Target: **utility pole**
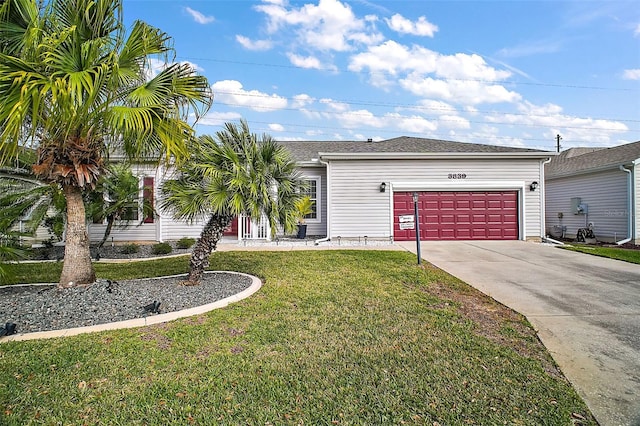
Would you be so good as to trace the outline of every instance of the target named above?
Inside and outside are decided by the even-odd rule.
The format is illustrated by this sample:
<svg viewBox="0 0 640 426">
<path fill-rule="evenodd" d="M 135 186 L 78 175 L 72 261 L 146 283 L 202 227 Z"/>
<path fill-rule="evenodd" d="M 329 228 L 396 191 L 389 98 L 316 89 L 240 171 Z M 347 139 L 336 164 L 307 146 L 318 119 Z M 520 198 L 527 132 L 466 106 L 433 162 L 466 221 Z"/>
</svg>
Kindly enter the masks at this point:
<svg viewBox="0 0 640 426">
<path fill-rule="evenodd" d="M 563 138 L 559 135 L 561 134 L 557 134 L 556 136 L 557 146 L 557 151 L 559 154 L 561 146 L 560 144 L 560 140 Z"/>
</svg>

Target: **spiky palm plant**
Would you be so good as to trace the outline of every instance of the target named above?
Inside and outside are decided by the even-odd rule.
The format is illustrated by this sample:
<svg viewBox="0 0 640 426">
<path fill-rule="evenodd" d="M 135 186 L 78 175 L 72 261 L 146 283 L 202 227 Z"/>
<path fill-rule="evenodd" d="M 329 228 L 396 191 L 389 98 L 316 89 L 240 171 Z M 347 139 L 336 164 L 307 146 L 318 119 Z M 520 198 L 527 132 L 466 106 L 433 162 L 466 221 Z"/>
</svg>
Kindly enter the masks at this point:
<svg viewBox="0 0 640 426">
<path fill-rule="evenodd" d="M 212 100 L 211 90 L 205 77 L 195 75 L 190 65 L 174 63 L 167 66 L 152 78 L 148 77 L 151 58 L 157 55 L 171 64 L 173 51 L 168 34 L 141 21 L 136 21 L 128 34 L 123 24 L 122 0 L 52 0 L 44 4 L 35 0 L 6 0 L 0 4 L 0 162 L 13 158 L 20 146 L 30 145 L 37 148 L 37 157 L 31 168 L 40 180 L 61 185 L 67 207 L 65 258 L 59 286 L 64 287 L 94 282 L 95 276 L 90 257 L 83 192 L 94 188 L 105 168 L 105 160 L 110 152 L 116 151 L 131 159 L 152 158 L 178 161 L 187 155 L 186 142 L 193 137 L 193 130 L 186 121 L 188 114 L 193 113 L 196 119 L 210 107 Z"/>
<path fill-rule="evenodd" d="M 243 214 L 253 218 L 267 217 L 273 234 L 280 224 L 287 233 L 295 229 L 297 216 L 296 203 L 301 197 L 305 185 L 289 152 L 268 135 L 258 136 L 250 132 L 247 122 L 243 120 L 238 124 L 226 123 L 224 130 L 217 132 L 214 137 L 202 135 L 190 150 L 191 157 L 180 170 L 179 177 L 166 181 L 161 189 L 162 195 L 161 207 L 172 212 L 177 219 L 192 221 L 206 217 L 206 223 L 191 255 L 189 274 L 185 284 L 199 284 L 204 270 L 208 267 L 210 254 L 215 250 L 224 230 L 236 216 Z"/>
</svg>

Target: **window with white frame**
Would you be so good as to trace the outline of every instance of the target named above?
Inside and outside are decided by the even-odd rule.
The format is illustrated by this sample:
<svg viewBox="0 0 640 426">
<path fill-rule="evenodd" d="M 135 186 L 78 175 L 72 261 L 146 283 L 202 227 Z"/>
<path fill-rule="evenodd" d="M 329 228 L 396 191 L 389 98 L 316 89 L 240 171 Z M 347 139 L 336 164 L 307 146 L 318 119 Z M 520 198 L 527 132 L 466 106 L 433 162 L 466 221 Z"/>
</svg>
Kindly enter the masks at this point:
<svg viewBox="0 0 640 426">
<path fill-rule="evenodd" d="M 314 177 L 312 178 L 304 178 L 307 187 L 306 191 L 303 192 L 305 196 L 307 196 L 311 199 L 312 203 L 312 213 L 304 217 L 307 222 L 320 222 L 320 177 Z"/>
</svg>

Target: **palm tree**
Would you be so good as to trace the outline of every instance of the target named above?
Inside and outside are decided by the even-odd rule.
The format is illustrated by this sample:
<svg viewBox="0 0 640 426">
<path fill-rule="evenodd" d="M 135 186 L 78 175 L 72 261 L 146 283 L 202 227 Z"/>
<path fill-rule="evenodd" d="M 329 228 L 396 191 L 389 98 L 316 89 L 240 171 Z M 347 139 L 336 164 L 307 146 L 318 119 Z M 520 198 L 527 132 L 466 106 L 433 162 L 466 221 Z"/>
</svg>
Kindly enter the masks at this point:
<svg viewBox="0 0 640 426">
<path fill-rule="evenodd" d="M 34 235 L 39 226 L 46 226 L 53 237 L 60 241 L 64 230 L 64 222 L 65 200 L 60 186 L 56 183 L 47 183 L 38 179 L 30 169 L 36 155 L 33 150 L 21 149 L 19 155 L 11 163 L 0 166 L 0 210 L 2 214 L 0 218 L 0 237 L 12 239 L 17 235 Z"/>
<path fill-rule="evenodd" d="M 173 58 L 169 35 L 141 21 L 135 22 L 128 35 L 123 25 L 122 0 L 52 0 L 45 5 L 36 0 L 5 0 L 0 6 L 0 163 L 14 157 L 19 147 L 29 145 L 37 148 L 37 157 L 31 169 L 40 180 L 61 185 L 67 207 L 65 259 L 59 286 L 65 287 L 90 283 L 96 280 L 90 257 L 83 193 L 94 188 L 104 170 L 109 153 L 117 152 L 131 159 L 152 158 L 178 162 L 187 155 L 186 147 L 194 132 L 185 120 L 190 113 L 197 119 L 211 106 L 212 94 L 206 78 L 195 75 L 191 65 L 174 63 L 167 66 L 152 78 L 148 78 L 151 56 L 159 56 L 169 63 Z"/>
<path fill-rule="evenodd" d="M 250 132 L 247 122 L 243 120 L 239 124 L 226 123 L 224 129 L 212 136 L 201 136 L 191 150 L 191 158 L 179 169 L 180 175 L 175 179 L 166 181 L 163 186 L 161 208 L 172 211 L 175 218 L 190 221 L 209 216 L 191 255 L 189 275 L 184 283 L 190 285 L 199 284 L 204 271 L 209 265 L 209 257 L 216 248 L 224 230 L 236 216 L 243 214 L 254 218 L 267 217 L 273 234 L 279 224 L 287 233 L 295 229 L 297 216 L 295 204 L 302 196 L 304 183 L 289 152 L 268 135 L 264 135 L 260 138 Z"/>
<path fill-rule="evenodd" d="M 111 164 L 99 181 L 95 190 L 86 195 L 88 219 L 94 222 L 101 222 L 106 220 L 105 232 L 97 247 L 98 252 L 107 240 L 114 226 L 125 228 L 131 225 L 133 221 L 127 215 L 133 211 L 137 214 L 139 205 L 139 178 L 133 172 L 130 165 L 126 163 Z M 149 200 L 142 198 L 142 215 L 138 222 L 142 223 L 144 218 L 156 215 L 153 206 Z M 117 219 L 121 222 L 116 223 Z"/>
</svg>

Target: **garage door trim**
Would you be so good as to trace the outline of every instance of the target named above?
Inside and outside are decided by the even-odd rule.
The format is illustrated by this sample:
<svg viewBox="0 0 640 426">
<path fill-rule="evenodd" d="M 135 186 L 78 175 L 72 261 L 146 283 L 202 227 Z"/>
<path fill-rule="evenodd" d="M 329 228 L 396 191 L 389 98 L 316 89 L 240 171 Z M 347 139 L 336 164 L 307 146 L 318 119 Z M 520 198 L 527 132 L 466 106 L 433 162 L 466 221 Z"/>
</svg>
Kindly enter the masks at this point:
<svg viewBox="0 0 640 426">
<path fill-rule="evenodd" d="M 416 181 L 412 182 L 390 182 L 391 191 L 398 192 L 421 191 L 477 191 L 504 190 L 517 190 L 524 191 L 525 185 L 525 181 L 485 181 L 463 180 L 452 180 L 441 182 L 420 182 Z"/>
</svg>

